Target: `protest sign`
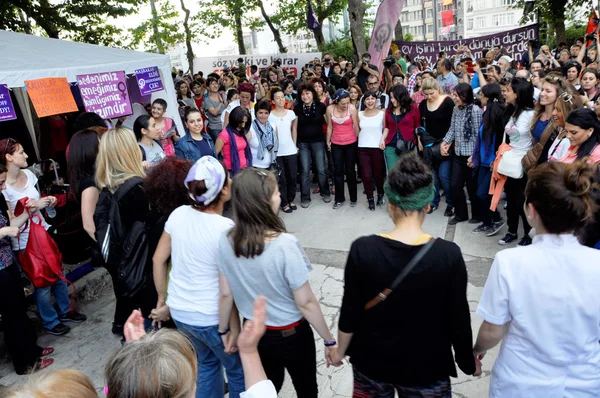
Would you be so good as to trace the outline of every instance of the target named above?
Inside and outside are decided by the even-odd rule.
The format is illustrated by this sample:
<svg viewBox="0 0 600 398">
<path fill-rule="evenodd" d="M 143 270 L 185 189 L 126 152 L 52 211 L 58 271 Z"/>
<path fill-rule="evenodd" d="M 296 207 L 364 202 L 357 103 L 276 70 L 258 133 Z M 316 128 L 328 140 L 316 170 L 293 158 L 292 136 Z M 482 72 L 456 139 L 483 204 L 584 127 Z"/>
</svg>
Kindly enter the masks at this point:
<svg viewBox="0 0 600 398">
<path fill-rule="evenodd" d="M 127 87 L 126 74 L 122 71 L 93 74 L 77 75 L 77 81 L 81 95 L 86 111 L 96 113 L 105 119 L 110 119 L 133 114 Z"/>
<path fill-rule="evenodd" d="M 70 85 L 65 77 L 59 78 L 47 78 L 32 80 L 26 80 L 25 83 L 27 92 L 34 106 L 36 113 L 39 118 L 60 114 L 79 111 L 71 91 Z"/>
<path fill-rule="evenodd" d="M 224 67 L 232 68 L 238 66 L 237 59 L 242 58 L 247 69 L 245 74 L 250 75 L 250 65 L 257 65 L 259 69 L 265 69 L 272 65 L 275 60 L 281 60 L 281 64 L 284 71 L 298 77 L 300 74 L 303 66 L 316 58 L 321 59 L 321 52 L 316 53 L 293 53 L 269 55 L 237 55 L 209 57 L 198 57 L 194 59 L 194 70 L 203 72 L 205 76 L 214 72 L 221 74 Z"/>
<path fill-rule="evenodd" d="M 155 66 L 136 70 L 135 71 L 136 76 L 141 96 L 142 95 L 147 95 L 159 91 L 164 90 L 163 85 L 158 67 Z"/>
<path fill-rule="evenodd" d="M 0 84 L 0 122 L 3 121 L 12 120 L 16 119 L 16 115 L 15 111 L 10 95 L 9 89 L 7 85 Z"/>
<path fill-rule="evenodd" d="M 495 34 L 465 39 L 460 40 L 438 41 L 416 42 L 403 42 L 399 41 L 392 43 L 405 54 L 409 54 L 413 60 L 421 60 L 430 66 L 434 65 L 438 57 L 439 52 L 444 51 L 450 56 L 454 54 L 459 46 L 467 46 L 470 50 L 474 59 L 484 58 L 483 50 L 498 47 L 505 49 L 510 57 L 518 61 L 521 59 L 521 54 L 527 50 L 527 41 L 539 38 L 539 24 L 534 24 L 524 27 Z"/>
</svg>

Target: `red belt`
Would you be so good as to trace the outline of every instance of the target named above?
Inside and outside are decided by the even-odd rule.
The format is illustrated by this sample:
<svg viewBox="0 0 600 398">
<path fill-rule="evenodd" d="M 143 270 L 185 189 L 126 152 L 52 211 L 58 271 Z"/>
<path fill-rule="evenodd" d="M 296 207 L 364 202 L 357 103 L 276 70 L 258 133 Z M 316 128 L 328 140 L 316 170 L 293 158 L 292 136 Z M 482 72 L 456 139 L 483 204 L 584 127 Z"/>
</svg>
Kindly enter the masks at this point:
<svg viewBox="0 0 600 398">
<path fill-rule="evenodd" d="M 306 319 L 305 318 L 301 318 L 300 320 L 291 324 L 283 326 L 266 326 L 266 329 L 271 330 L 277 331 L 288 330 L 297 327 L 302 323 L 306 321 Z"/>
</svg>

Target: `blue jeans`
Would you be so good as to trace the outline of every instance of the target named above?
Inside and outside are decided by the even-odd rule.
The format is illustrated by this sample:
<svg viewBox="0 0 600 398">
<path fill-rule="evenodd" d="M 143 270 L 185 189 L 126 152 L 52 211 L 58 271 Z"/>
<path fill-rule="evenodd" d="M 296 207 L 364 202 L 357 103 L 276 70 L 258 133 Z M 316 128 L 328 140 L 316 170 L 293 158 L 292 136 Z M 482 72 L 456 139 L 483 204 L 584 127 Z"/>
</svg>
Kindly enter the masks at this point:
<svg viewBox="0 0 600 398">
<path fill-rule="evenodd" d="M 212 129 L 208 128 L 208 132 L 213 141 L 213 143 L 216 143 L 216 141 L 220 133 L 221 133 L 222 129 L 220 130 Z"/>
<path fill-rule="evenodd" d="M 229 396 L 232 398 L 239 398 L 241 393 L 245 390 L 244 374 L 239 354 L 237 352 L 231 355 L 225 353 L 221 337 L 218 334 L 218 325 L 205 327 L 189 325 L 175 320 L 178 330 L 185 334 L 190 340 L 194 346 L 197 353 L 198 369 L 196 396 L 198 398 L 223 398 L 224 394 L 224 384 L 223 367 L 225 367 L 229 385 Z"/>
<path fill-rule="evenodd" d="M 446 199 L 446 203 L 448 207 L 454 207 L 450 192 L 450 185 L 452 164 L 452 160 L 451 158 L 441 161 L 437 167 L 434 171 L 435 194 L 431 205 L 439 208 L 440 198 L 440 193 L 439 195 L 440 185 L 444 191 Z"/>
<path fill-rule="evenodd" d="M 301 202 L 307 202 L 311 201 L 310 182 L 310 172 L 311 164 L 314 162 L 318 179 L 321 197 L 326 197 L 330 196 L 329 184 L 327 182 L 325 146 L 324 142 L 315 142 L 313 143 L 299 143 L 299 150 L 301 169 L 301 178 L 300 182 L 301 190 Z"/>
<path fill-rule="evenodd" d="M 35 299 L 42 321 L 42 326 L 46 329 L 51 329 L 60 323 L 60 318 L 66 315 L 71 309 L 71 305 L 66 282 L 60 279 L 52 286 L 35 289 Z M 51 292 L 54 296 L 58 309 L 58 314 L 53 306 L 51 300 Z"/>
</svg>

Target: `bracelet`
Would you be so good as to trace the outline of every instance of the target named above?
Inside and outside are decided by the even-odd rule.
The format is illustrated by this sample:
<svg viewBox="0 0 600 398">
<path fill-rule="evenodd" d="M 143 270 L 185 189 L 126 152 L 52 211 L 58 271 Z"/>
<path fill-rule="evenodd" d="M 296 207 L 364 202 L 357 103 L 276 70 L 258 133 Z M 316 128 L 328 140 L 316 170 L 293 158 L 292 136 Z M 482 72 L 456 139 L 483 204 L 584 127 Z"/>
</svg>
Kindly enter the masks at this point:
<svg viewBox="0 0 600 398">
<path fill-rule="evenodd" d="M 218 330 L 218 335 L 221 336 L 228 334 L 230 332 L 230 328 L 229 327 L 223 332 L 222 332 Z"/>
<path fill-rule="evenodd" d="M 331 347 L 337 345 L 337 341 L 334 339 L 331 341 L 324 341 L 324 345 L 327 347 Z"/>
</svg>

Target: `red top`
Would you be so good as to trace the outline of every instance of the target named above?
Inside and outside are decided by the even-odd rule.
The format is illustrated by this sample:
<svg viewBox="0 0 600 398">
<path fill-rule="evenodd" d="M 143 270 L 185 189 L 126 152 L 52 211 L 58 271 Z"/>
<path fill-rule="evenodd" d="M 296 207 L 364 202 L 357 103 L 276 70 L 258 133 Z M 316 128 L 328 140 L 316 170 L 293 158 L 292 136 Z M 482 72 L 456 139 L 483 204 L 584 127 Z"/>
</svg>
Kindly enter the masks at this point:
<svg viewBox="0 0 600 398">
<path fill-rule="evenodd" d="M 417 105 L 413 103 L 412 108 L 398 124 L 394 120 L 391 114 L 387 109 L 385 113 L 386 126 L 389 130 L 386 140 L 386 145 L 391 143 L 395 136 L 397 127 L 404 140 L 409 141 L 413 141 L 416 145 L 417 141 L 414 133 L 416 128 L 420 127 L 420 113 Z"/>
</svg>

